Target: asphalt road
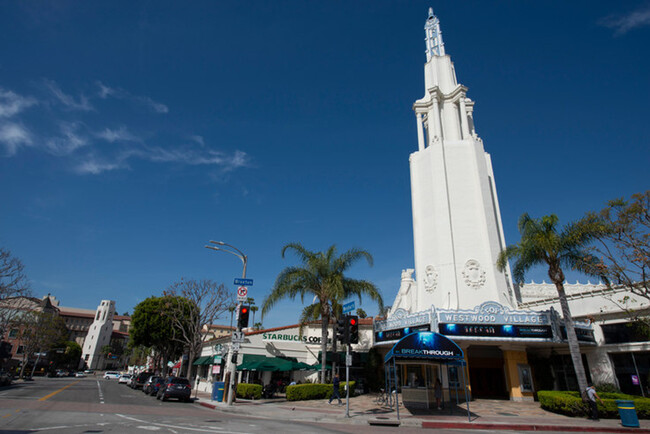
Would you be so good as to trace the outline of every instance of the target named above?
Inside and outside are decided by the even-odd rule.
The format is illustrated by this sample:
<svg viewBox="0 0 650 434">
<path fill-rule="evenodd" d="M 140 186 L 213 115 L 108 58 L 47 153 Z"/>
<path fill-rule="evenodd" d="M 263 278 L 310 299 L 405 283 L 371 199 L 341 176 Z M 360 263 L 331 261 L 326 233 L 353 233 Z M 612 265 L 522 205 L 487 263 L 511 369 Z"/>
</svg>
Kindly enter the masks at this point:
<svg viewBox="0 0 650 434">
<path fill-rule="evenodd" d="M 203 407 L 196 404 L 173 401 L 162 402 L 117 382 L 97 377 L 81 378 L 38 378 L 30 382 L 19 382 L 7 387 L 0 387 L 0 434 L 47 433 L 81 434 L 104 433 L 134 434 L 148 432 L 181 434 L 218 433 L 262 433 L 266 434 L 279 433 L 339 433 L 372 434 L 397 433 L 404 434 L 434 432 L 438 434 L 458 434 L 457 430 L 432 430 L 402 427 L 398 428 L 357 425 L 315 423 L 245 417 Z M 475 430 L 474 433 L 491 433 L 496 431 Z"/>
<path fill-rule="evenodd" d="M 245 418 L 208 409 L 195 404 L 179 402 L 173 400 L 162 402 L 117 382 L 96 377 L 81 378 L 38 378 L 30 382 L 18 383 L 0 389 L 0 434 L 37 432 L 60 433 L 128 433 L 156 432 L 165 433 L 286 433 L 320 433 L 343 432 L 333 427 L 322 427 L 317 425 L 264 419 Z"/>
</svg>

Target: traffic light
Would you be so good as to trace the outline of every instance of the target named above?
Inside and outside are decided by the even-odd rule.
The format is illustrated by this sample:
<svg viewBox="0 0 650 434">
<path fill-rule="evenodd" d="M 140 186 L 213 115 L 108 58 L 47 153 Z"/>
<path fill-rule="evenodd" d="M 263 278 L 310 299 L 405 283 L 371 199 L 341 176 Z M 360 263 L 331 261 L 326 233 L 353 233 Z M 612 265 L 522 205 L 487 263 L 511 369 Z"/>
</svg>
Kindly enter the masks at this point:
<svg viewBox="0 0 650 434">
<path fill-rule="evenodd" d="M 347 329 L 347 322 L 345 317 L 337 320 L 336 329 L 336 340 L 337 340 L 345 344 L 347 341 L 348 336 Z"/>
<path fill-rule="evenodd" d="M 348 343 L 355 344 L 359 342 L 359 332 L 358 327 L 359 321 L 358 316 L 347 316 L 348 334 L 348 339 L 349 337 Z"/>
<path fill-rule="evenodd" d="M 240 308 L 238 318 L 238 330 L 241 330 L 248 327 L 249 320 L 250 306 L 246 305 L 241 305 Z"/>
</svg>

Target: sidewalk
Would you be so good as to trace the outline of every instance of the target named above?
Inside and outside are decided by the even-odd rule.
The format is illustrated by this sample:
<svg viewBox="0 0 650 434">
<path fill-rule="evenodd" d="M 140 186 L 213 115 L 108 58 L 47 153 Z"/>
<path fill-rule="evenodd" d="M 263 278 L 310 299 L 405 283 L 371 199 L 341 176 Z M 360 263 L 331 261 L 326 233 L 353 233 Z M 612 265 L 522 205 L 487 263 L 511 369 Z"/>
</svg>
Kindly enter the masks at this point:
<svg viewBox="0 0 650 434">
<path fill-rule="evenodd" d="M 400 405 L 400 426 L 459 430 L 480 429 L 530 431 L 591 432 L 650 433 L 650 420 L 640 420 L 640 428 L 630 428 L 622 426 L 619 419 L 602 419 L 598 422 L 582 418 L 574 418 L 543 411 L 537 402 L 519 402 L 496 400 L 478 400 L 470 402 L 471 422 L 469 422 L 465 405 L 455 408 L 452 415 L 449 410 L 409 410 Z M 345 417 L 345 405 L 328 405 L 327 400 L 300 401 L 287 401 L 283 398 L 251 401 L 238 399 L 233 406 L 211 400 L 208 393 L 199 392 L 195 404 L 234 414 L 281 420 L 366 425 L 370 424 L 385 425 L 394 425 L 398 423 L 395 411 L 376 405 L 372 394 L 350 398 L 350 418 Z"/>
</svg>

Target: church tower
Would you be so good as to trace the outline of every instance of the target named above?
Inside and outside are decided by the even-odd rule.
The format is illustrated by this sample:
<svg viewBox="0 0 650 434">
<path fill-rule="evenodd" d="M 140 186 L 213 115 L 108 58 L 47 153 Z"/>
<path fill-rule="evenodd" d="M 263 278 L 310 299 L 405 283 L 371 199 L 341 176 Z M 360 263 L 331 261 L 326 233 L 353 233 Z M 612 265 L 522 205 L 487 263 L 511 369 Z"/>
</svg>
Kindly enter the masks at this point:
<svg viewBox="0 0 650 434">
<path fill-rule="evenodd" d="M 102 300 L 96 311 L 95 318 L 88 331 L 87 336 L 84 341 L 82 353 L 83 357 L 83 362 L 85 362 L 89 369 L 103 369 L 105 364 L 101 350 L 105 345 L 110 345 L 113 329 L 113 318 L 115 314 L 115 301 L 109 300 Z"/>
<path fill-rule="evenodd" d="M 453 63 L 445 51 L 439 20 L 430 9 L 425 25 L 426 42 L 425 95 L 414 103 L 417 125 L 418 150 L 410 155 L 410 165 L 415 256 L 416 281 L 410 295 L 410 311 L 420 311 L 433 306 L 445 309 L 471 309 L 486 301 L 496 301 L 507 306 L 516 307 L 511 280 L 507 273 L 498 272 L 495 261 L 505 244 L 491 160 L 475 130 L 473 114 L 474 102 L 466 96 L 467 88 L 457 82 Z"/>
</svg>

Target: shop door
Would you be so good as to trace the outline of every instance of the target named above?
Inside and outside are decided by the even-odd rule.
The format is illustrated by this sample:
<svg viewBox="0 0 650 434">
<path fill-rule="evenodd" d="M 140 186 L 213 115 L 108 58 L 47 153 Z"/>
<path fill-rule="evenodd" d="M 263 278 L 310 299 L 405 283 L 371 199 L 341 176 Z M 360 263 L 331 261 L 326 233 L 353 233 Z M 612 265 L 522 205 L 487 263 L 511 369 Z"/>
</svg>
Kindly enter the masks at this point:
<svg viewBox="0 0 650 434">
<path fill-rule="evenodd" d="M 501 350 L 495 347 L 479 347 L 473 346 L 468 349 L 468 365 L 471 389 L 473 398 L 492 399 L 509 399 L 509 395 L 506 386 L 504 367 L 504 362 Z"/>
</svg>

